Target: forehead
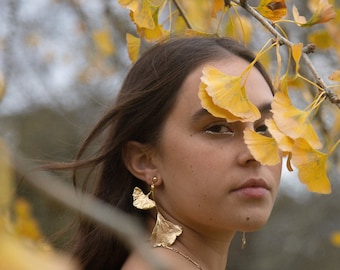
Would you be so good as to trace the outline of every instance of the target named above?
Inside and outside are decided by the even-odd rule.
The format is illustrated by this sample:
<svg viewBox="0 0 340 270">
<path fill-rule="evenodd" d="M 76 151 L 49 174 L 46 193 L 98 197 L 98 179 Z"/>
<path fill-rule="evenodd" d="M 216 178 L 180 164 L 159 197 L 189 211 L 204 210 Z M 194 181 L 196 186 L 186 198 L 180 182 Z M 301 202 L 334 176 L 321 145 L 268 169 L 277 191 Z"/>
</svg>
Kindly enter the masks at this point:
<svg viewBox="0 0 340 270">
<path fill-rule="evenodd" d="M 200 101 L 198 97 L 198 92 L 200 81 L 202 74 L 202 69 L 207 65 L 213 66 L 226 74 L 234 76 L 239 76 L 249 64 L 246 60 L 243 59 L 236 56 L 232 56 L 227 58 L 216 61 L 211 61 L 207 62 L 193 70 L 187 77 L 184 81 L 180 89 L 178 103 L 181 103 L 188 108 L 192 108 L 193 110 L 198 109 L 201 107 Z M 245 84 L 247 95 L 251 102 L 256 106 L 261 106 L 262 104 L 271 103 L 273 95 L 269 86 L 264 78 L 260 72 L 255 68 L 255 67 L 252 68 L 248 77 Z"/>
</svg>

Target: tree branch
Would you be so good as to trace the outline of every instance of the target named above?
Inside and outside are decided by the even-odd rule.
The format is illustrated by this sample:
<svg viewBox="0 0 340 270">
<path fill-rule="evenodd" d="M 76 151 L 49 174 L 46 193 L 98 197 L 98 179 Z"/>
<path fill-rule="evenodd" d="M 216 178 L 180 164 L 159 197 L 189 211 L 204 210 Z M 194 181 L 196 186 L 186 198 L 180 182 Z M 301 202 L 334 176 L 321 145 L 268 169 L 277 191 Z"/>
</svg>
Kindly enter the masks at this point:
<svg viewBox="0 0 340 270">
<path fill-rule="evenodd" d="M 74 211 L 82 214 L 82 215 L 90 220 L 103 225 L 121 239 L 128 247 L 137 251 L 153 269 L 162 270 L 168 269 L 159 259 L 159 258 L 152 253 L 152 249 L 147 244 L 147 237 L 145 231 L 141 229 L 142 227 L 132 218 L 126 214 L 99 200 L 88 194 L 76 192 L 72 186 L 65 183 L 56 177 L 49 173 L 41 171 L 36 171 L 32 172 L 31 168 L 37 167 L 31 163 L 17 155 L 14 158 L 14 166 L 18 174 L 24 177 L 25 181 L 26 181 L 37 190 L 65 206 Z"/>
<path fill-rule="evenodd" d="M 185 13 L 182 7 L 177 0 L 173 0 L 174 5 L 175 5 L 178 10 L 180 14 L 183 18 L 186 24 L 189 29 L 193 29 L 193 28 L 188 20 L 185 15 Z"/>
<path fill-rule="evenodd" d="M 241 0 L 239 1 L 233 0 L 233 2 L 242 7 L 251 15 L 263 25 L 275 38 L 279 43 L 285 45 L 290 48 L 291 48 L 294 43 L 287 39 L 280 33 L 277 31 L 273 25 L 253 8 L 249 5 L 247 0 Z M 318 86 L 325 92 L 328 99 L 333 103 L 340 109 L 340 100 L 336 93 L 335 93 L 329 89 L 322 79 L 319 74 L 308 55 L 308 50 L 303 50 L 302 57 L 305 62 L 306 66 L 308 67 L 312 74 Z"/>
</svg>

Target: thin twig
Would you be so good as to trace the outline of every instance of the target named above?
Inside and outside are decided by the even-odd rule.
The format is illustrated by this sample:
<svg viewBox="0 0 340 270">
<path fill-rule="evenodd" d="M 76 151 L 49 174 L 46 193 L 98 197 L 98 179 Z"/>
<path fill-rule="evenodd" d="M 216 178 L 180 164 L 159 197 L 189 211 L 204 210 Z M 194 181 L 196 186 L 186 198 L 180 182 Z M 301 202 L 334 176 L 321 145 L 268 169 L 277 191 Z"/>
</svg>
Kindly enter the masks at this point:
<svg viewBox="0 0 340 270">
<path fill-rule="evenodd" d="M 189 29 L 193 29 L 193 28 L 188 20 L 182 7 L 178 2 L 177 0 L 173 0 L 174 5 L 175 5 L 178 10 L 180 14 L 183 18 L 186 24 Z"/>
<path fill-rule="evenodd" d="M 253 8 L 249 5 L 247 0 L 243 0 L 237 1 L 233 0 L 233 2 L 242 7 L 251 15 L 263 25 L 276 39 L 280 44 L 283 44 L 290 48 L 292 47 L 293 43 L 276 30 L 274 26 L 266 19 Z M 325 92 L 329 100 L 333 103 L 340 109 L 340 100 L 337 95 L 328 88 L 319 74 L 308 55 L 306 51 L 304 51 L 301 56 L 304 60 L 307 67 L 308 67 L 316 81 L 317 85 Z"/>
<path fill-rule="evenodd" d="M 101 201 L 88 194 L 76 192 L 72 186 L 65 183 L 61 180 L 49 173 L 41 171 L 36 171 L 32 172 L 30 169 L 36 167 L 32 163 L 16 155 L 14 158 L 14 166 L 18 174 L 24 177 L 25 181 L 26 181 L 37 190 L 58 202 L 72 210 L 78 212 L 88 219 L 104 226 L 121 239 L 128 247 L 137 251 L 150 265 L 154 269 L 162 270 L 167 269 L 164 264 L 160 261 L 158 257 L 153 255 L 151 248 L 147 245 L 146 234 L 135 220 L 126 214 L 112 207 L 108 204 Z"/>
</svg>

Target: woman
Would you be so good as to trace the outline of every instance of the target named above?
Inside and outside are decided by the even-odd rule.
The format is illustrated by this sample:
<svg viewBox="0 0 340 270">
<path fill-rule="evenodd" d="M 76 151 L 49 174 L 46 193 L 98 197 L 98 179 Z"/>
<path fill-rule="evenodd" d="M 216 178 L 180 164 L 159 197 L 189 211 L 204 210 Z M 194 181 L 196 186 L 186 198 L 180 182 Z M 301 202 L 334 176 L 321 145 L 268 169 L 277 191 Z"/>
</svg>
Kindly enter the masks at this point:
<svg viewBox="0 0 340 270">
<path fill-rule="evenodd" d="M 159 237 L 159 223 L 151 236 L 155 253 L 166 260 L 177 269 L 225 269 L 229 245 L 236 231 L 254 231 L 265 224 L 271 212 L 278 188 L 281 170 L 281 164 L 274 166 L 263 166 L 253 158 L 243 140 L 243 132 L 246 127 L 262 133 L 267 131 L 264 120 L 270 116 L 270 107 L 273 97 L 272 83 L 261 65 L 257 62 L 251 70 L 245 84 L 248 98 L 261 112 L 261 119 L 254 122 L 227 122 L 224 118 L 215 117 L 202 107 L 198 92 L 202 70 L 205 66 L 210 65 L 227 74 L 238 76 L 254 58 L 253 54 L 237 42 L 224 38 L 182 38 L 160 43 L 149 50 L 137 61 L 128 74 L 114 105 L 99 122 L 85 141 L 74 164 L 75 171 L 81 168 L 91 168 L 95 173 L 94 195 L 99 198 L 124 211 L 140 218 L 151 232 L 155 224 L 156 215 L 170 226 L 172 234 L 165 232 Z M 79 258 L 84 269 L 149 269 L 136 253 L 128 251 L 119 240 L 95 224 L 80 220 L 79 230 L 74 248 L 74 255 Z M 107 130 L 104 141 L 95 155 L 85 161 L 80 159 L 90 144 L 94 142 Z M 144 198 L 152 206 L 138 205 L 138 201 L 143 198 L 139 188 L 146 193 L 153 189 L 150 199 Z M 152 207 L 154 200 L 156 207 L 150 210 L 144 210 Z"/>
</svg>

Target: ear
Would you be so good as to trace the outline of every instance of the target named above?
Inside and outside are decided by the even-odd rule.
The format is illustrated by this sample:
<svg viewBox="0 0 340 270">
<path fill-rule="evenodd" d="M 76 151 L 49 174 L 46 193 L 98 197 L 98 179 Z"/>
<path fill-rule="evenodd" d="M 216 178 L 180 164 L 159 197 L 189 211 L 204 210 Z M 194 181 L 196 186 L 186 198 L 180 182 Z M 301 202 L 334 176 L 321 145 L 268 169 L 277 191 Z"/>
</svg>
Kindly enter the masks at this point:
<svg viewBox="0 0 340 270">
<path fill-rule="evenodd" d="M 152 157 L 152 149 L 148 146 L 144 144 L 140 143 L 136 141 L 129 141 L 125 147 L 123 151 L 123 160 L 125 165 L 132 175 L 133 174 L 136 178 L 144 181 L 150 185 L 152 184 L 152 179 L 154 176 L 158 177 L 158 172 L 157 167 L 154 163 Z"/>
</svg>

